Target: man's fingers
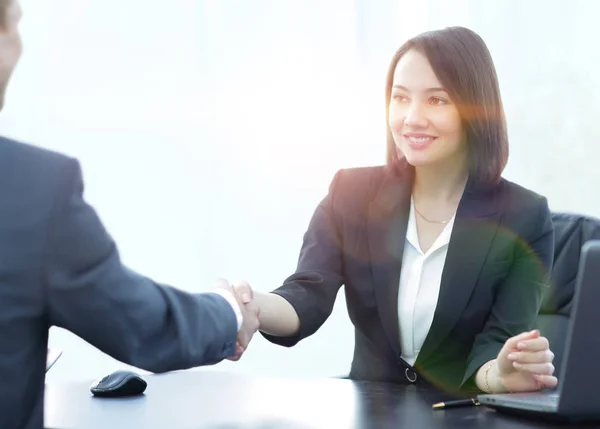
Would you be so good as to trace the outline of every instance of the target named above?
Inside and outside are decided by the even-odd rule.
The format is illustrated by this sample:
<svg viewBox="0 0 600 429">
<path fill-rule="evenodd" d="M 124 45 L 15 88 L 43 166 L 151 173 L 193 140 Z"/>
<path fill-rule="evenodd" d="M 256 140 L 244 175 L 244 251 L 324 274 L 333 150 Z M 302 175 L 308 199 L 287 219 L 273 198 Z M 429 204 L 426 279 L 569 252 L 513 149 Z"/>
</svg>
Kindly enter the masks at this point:
<svg viewBox="0 0 600 429">
<path fill-rule="evenodd" d="M 233 287 L 236 292 L 241 299 L 244 304 L 248 304 L 253 298 L 253 293 L 252 289 L 248 283 L 244 281 L 237 281 L 233 283 Z"/>
<path fill-rule="evenodd" d="M 249 344 L 253 336 L 257 329 L 256 327 L 257 323 L 250 323 L 246 322 L 245 326 L 239 331 L 237 339 L 239 344 L 243 349 L 245 351 Z"/>
<path fill-rule="evenodd" d="M 243 354 L 245 350 L 242 346 L 238 340 L 236 343 L 236 350 L 234 355 L 227 358 L 228 360 L 233 361 L 238 361 L 241 357 Z"/>
<path fill-rule="evenodd" d="M 252 301 L 245 305 L 246 306 L 246 310 L 251 312 L 255 314 L 255 315 L 257 318 L 260 313 L 260 308 L 258 304 L 254 301 Z"/>
</svg>

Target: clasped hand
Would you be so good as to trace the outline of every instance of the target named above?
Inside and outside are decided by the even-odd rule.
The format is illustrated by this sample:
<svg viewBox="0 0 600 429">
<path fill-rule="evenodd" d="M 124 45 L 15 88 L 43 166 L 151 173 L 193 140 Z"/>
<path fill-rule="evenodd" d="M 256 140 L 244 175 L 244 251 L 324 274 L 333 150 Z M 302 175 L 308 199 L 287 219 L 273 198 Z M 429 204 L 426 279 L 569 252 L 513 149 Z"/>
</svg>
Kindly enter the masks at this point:
<svg viewBox="0 0 600 429">
<path fill-rule="evenodd" d="M 246 349 L 252 338 L 259 328 L 259 319 L 260 309 L 257 303 L 253 299 L 253 292 L 250 286 L 246 282 L 241 282 L 231 285 L 225 280 L 220 279 L 217 283 L 217 288 L 221 288 L 227 290 L 235 297 L 242 314 L 242 324 L 237 335 L 236 351 L 234 355 L 226 358 L 233 361 L 239 360 Z"/>
<path fill-rule="evenodd" d="M 492 389 L 498 391 L 506 390 L 510 392 L 521 392 L 534 391 L 557 386 L 558 380 L 553 374 L 555 369 L 553 364 L 554 354 L 550 349 L 548 340 L 540 334 L 538 329 L 523 333 L 508 339 L 496 358 L 495 367 L 498 379 L 501 384 L 498 389 Z"/>
</svg>

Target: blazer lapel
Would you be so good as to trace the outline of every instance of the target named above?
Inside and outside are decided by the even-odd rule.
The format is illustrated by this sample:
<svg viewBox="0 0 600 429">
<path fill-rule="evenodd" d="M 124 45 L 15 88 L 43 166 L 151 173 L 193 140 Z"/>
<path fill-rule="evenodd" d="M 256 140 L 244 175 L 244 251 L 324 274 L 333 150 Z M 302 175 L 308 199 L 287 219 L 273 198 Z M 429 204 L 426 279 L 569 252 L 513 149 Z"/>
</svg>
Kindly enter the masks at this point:
<svg viewBox="0 0 600 429">
<path fill-rule="evenodd" d="M 467 184 L 467 188 L 459 204 L 444 266 L 437 305 L 430 330 L 422 347 L 415 365 L 427 359 L 448 335 L 460 317 L 472 293 L 494 237 L 497 231 L 500 218 L 499 202 L 496 191 L 468 191 L 471 185 Z"/>
<path fill-rule="evenodd" d="M 401 356 L 400 346 L 398 312 L 398 293 L 400 274 L 408 220 L 412 182 L 411 178 L 397 178 L 390 175 L 385 178 L 375 198 L 371 203 L 369 208 L 368 229 L 368 237 L 370 261 L 377 305 L 384 330 L 396 355 Z"/>
</svg>

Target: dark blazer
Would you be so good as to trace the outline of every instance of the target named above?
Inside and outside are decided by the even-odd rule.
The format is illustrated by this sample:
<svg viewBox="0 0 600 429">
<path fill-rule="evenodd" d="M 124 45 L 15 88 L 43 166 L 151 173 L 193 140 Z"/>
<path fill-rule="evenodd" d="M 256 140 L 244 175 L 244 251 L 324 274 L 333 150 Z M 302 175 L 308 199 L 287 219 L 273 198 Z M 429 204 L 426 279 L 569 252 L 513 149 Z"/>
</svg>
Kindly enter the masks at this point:
<svg viewBox="0 0 600 429">
<path fill-rule="evenodd" d="M 469 181 L 459 205 L 444 267 L 438 301 L 432 325 L 413 368 L 401 359 L 398 317 L 398 288 L 410 203 L 412 180 L 393 176 L 385 166 L 340 170 L 332 182 L 329 192 L 316 209 L 304 238 L 296 273 L 274 292 L 288 300 L 296 310 L 300 319 L 300 331 L 296 337 L 264 336 L 271 341 L 286 346 L 291 346 L 314 333 L 330 315 L 338 289 L 343 283 L 350 318 L 355 327 L 355 350 L 350 375 L 353 379 L 398 382 L 407 382 L 407 378 L 425 379 L 446 390 L 465 391 L 474 389 L 474 375 L 485 362 L 496 357 L 506 339 L 532 328 L 548 285 L 554 245 L 554 232 L 546 199 L 504 179 L 492 188 L 477 188 Z"/>
<path fill-rule="evenodd" d="M 236 317 L 226 300 L 217 294 L 189 294 L 167 286 L 161 286 L 127 269 L 121 264 L 115 244 L 102 225 L 93 209 L 84 200 L 81 172 L 77 161 L 52 152 L 0 138 L 0 428 L 42 428 L 43 412 L 42 408 L 48 328 L 53 325 L 68 329 L 104 352 L 123 362 L 154 372 L 160 372 L 215 363 L 234 353 L 237 330 Z"/>
</svg>

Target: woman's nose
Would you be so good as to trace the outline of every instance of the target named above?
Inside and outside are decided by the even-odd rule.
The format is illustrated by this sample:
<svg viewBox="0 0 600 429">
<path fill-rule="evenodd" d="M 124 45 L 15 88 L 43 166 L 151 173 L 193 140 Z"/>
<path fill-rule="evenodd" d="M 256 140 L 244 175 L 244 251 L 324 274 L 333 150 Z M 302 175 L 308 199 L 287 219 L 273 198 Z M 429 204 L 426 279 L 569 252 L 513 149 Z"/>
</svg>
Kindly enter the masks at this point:
<svg viewBox="0 0 600 429">
<path fill-rule="evenodd" d="M 411 103 L 406 113 L 404 121 L 404 125 L 408 127 L 415 128 L 423 128 L 427 127 L 428 122 L 425 113 L 421 107 L 416 103 Z"/>
</svg>

